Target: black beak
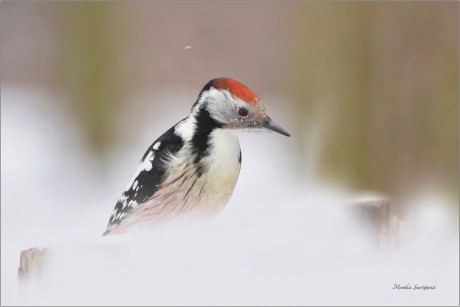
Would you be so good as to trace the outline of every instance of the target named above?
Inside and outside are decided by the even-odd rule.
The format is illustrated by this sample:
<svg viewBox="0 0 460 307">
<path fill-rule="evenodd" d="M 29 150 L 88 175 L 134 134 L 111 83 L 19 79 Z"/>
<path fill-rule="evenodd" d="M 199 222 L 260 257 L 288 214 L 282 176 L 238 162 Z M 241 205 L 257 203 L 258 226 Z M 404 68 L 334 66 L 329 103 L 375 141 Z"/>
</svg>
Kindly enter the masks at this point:
<svg viewBox="0 0 460 307">
<path fill-rule="evenodd" d="M 270 118 L 269 117 L 263 122 L 262 126 L 265 128 L 281 134 L 286 136 L 290 137 L 290 134 L 280 126 L 276 123 Z"/>
</svg>

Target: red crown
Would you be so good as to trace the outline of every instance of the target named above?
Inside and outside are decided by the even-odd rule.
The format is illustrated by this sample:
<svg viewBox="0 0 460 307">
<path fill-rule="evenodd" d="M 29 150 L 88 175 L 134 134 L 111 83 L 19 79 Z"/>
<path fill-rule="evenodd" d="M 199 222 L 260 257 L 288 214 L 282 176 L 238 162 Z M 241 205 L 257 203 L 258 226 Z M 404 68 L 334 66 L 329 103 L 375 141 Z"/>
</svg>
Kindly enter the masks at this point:
<svg viewBox="0 0 460 307">
<path fill-rule="evenodd" d="M 248 103 L 253 104 L 257 103 L 259 99 L 257 95 L 249 88 L 240 82 L 230 78 L 221 77 L 213 80 L 213 87 L 220 89 L 227 89 L 233 96 L 243 100 Z"/>
</svg>

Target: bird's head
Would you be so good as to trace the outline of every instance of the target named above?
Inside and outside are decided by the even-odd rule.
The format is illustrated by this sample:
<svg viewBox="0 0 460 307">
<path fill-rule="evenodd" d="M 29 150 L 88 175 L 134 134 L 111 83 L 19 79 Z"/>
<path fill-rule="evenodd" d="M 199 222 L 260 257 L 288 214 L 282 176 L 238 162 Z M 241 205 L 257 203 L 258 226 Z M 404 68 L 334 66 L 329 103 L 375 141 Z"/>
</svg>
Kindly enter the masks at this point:
<svg viewBox="0 0 460 307">
<path fill-rule="evenodd" d="M 220 124 L 222 128 L 231 129 L 258 129 L 262 128 L 271 130 L 290 137 L 290 134 L 277 124 L 266 114 L 265 109 L 259 98 L 253 91 L 243 84 L 233 79 L 223 77 L 214 79 L 208 82 L 202 90 L 192 110 L 198 112 L 202 107 L 206 110 L 211 118 Z"/>
</svg>

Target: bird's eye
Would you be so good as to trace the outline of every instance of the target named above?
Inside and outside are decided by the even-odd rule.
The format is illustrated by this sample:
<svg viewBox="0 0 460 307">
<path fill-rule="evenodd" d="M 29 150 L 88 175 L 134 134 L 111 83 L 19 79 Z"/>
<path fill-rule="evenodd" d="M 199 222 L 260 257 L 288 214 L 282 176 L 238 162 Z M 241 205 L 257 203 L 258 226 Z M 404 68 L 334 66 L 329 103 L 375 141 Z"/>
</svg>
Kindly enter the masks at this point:
<svg viewBox="0 0 460 307">
<path fill-rule="evenodd" d="M 238 110 L 238 114 L 243 117 L 246 117 L 248 115 L 248 111 L 247 109 L 243 107 L 239 107 Z"/>
</svg>

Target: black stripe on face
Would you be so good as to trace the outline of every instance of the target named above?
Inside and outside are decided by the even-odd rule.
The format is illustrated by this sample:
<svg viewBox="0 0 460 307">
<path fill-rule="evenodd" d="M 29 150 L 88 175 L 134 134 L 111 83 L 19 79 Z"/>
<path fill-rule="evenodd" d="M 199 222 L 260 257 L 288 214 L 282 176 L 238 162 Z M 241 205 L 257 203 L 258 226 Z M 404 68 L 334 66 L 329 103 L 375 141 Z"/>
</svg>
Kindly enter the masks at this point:
<svg viewBox="0 0 460 307">
<path fill-rule="evenodd" d="M 191 141 L 193 149 L 193 153 L 195 156 L 194 162 L 197 166 L 197 175 L 201 176 L 205 170 L 204 171 L 204 166 L 200 163 L 202 158 L 209 155 L 210 139 L 210 135 L 214 129 L 222 128 L 222 124 L 211 117 L 209 112 L 203 107 L 201 107 L 196 116 L 196 126 L 194 135 Z"/>
</svg>

